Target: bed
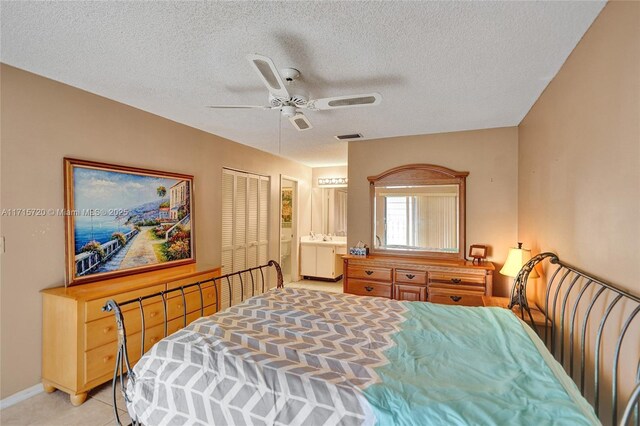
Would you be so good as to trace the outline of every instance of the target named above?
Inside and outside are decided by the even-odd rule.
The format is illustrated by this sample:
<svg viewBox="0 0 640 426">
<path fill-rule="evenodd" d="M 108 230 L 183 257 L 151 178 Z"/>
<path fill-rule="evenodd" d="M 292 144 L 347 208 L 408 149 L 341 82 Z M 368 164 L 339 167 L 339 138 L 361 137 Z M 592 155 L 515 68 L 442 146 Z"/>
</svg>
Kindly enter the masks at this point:
<svg viewBox="0 0 640 426">
<path fill-rule="evenodd" d="M 592 407 L 584 396 L 584 360 L 580 388 L 573 380 L 573 361 L 568 375 L 564 358 L 559 364 L 547 347 L 560 340 L 559 326 L 576 313 L 589 292 L 602 284 L 591 277 L 576 287 L 579 280 L 556 274 L 550 280 L 547 291 L 553 304 L 547 307 L 553 335 L 540 338 L 530 326 L 507 309 L 460 307 L 284 288 L 277 263 L 271 262 L 278 274 L 278 288 L 255 296 L 252 270 L 238 272 L 251 275 L 251 292 L 243 287 L 242 302 L 209 317 L 203 317 L 155 344 L 132 369 L 127 360 L 125 326 L 118 322 L 122 337 L 114 379 L 114 400 L 118 379 L 131 417 L 136 422 L 149 425 L 201 424 L 357 425 L 462 424 L 559 424 L 586 425 L 599 424 L 597 403 Z M 619 418 L 637 424 L 638 379 Z M 526 281 L 527 270 L 548 255 L 525 264 L 521 275 Z M 232 294 L 230 276 L 219 277 Z M 617 383 L 613 385 L 614 408 L 618 405 Z M 571 295 L 575 288 L 579 297 L 563 297 L 562 287 Z M 119 306 L 111 301 L 107 306 L 118 314 Z M 630 325 L 638 309 L 625 319 Z M 614 409 L 612 423 L 617 423 L 618 410 Z M 638 353 L 632 360 L 634 370 L 638 365 Z M 585 351 L 583 344 L 570 359 Z M 553 256 L 552 260 L 562 268 L 568 268 Z M 572 318 L 571 341 L 575 324 L 580 324 Z M 639 303 L 631 294 L 629 303 Z"/>
</svg>

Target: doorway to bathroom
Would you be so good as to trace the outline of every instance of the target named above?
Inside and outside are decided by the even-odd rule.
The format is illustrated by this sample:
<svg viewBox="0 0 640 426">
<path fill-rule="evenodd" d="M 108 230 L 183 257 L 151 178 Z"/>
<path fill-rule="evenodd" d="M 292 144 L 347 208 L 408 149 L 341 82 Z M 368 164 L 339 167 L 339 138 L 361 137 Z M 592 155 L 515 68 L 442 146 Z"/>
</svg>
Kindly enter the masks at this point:
<svg viewBox="0 0 640 426">
<path fill-rule="evenodd" d="M 298 270 L 298 180 L 289 177 L 281 176 L 280 195 L 280 263 L 282 268 L 283 278 L 285 284 L 299 280 Z"/>
</svg>

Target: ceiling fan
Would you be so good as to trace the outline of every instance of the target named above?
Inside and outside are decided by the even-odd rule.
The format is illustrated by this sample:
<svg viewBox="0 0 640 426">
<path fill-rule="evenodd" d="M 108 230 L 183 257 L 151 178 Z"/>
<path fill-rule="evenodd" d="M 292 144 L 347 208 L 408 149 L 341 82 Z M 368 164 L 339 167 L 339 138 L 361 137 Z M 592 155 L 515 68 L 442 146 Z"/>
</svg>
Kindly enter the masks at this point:
<svg viewBox="0 0 640 426">
<path fill-rule="evenodd" d="M 269 105 L 264 106 L 242 105 L 212 105 L 207 108 L 236 109 L 262 109 L 267 110 L 278 109 L 283 116 L 287 117 L 294 127 L 300 131 L 308 130 L 313 127 L 308 118 L 300 111 L 304 109 L 315 111 L 352 107 L 373 106 L 380 104 L 382 96 L 376 92 L 365 94 L 316 99 L 308 99 L 305 95 L 288 92 L 287 86 L 292 84 L 300 76 L 300 72 L 293 68 L 285 68 L 279 71 L 271 59 L 265 56 L 257 54 L 248 54 L 247 58 L 269 91 Z"/>
</svg>

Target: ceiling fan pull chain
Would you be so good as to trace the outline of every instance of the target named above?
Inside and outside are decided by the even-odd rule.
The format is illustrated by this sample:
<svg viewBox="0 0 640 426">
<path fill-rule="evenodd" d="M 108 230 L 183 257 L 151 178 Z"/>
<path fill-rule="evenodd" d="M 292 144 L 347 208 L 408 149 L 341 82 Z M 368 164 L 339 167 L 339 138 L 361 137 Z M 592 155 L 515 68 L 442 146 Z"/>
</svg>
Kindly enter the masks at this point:
<svg viewBox="0 0 640 426">
<path fill-rule="evenodd" d="M 281 129 L 282 131 L 281 121 L 282 115 L 278 113 L 278 154 L 281 155 Z"/>
</svg>

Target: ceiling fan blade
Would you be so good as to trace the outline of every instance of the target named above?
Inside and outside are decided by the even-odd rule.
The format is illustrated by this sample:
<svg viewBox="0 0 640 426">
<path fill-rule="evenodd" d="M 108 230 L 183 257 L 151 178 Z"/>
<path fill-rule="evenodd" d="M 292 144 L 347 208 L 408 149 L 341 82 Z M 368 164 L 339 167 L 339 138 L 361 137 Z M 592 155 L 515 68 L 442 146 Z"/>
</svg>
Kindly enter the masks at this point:
<svg viewBox="0 0 640 426">
<path fill-rule="evenodd" d="M 297 113 L 297 114 L 291 117 L 289 117 L 289 119 L 293 126 L 299 131 L 303 131 L 311 129 L 313 127 L 308 119 L 305 115 L 301 113 Z"/>
<path fill-rule="evenodd" d="M 250 54 L 246 56 L 272 95 L 279 97 L 289 98 L 290 96 L 285 86 L 284 81 L 280 75 L 275 65 L 271 59 L 265 56 L 257 54 Z"/>
<path fill-rule="evenodd" d="M 309 109 L 323 110 L 352 107 L 371 106 L 380 105 L 383 96 L 376 92 L 373 93 L 356 95 L 342 96 L 313 100 L 309 102 Z"/>
<path fill-rule="evenodd" d="M 207 108 L 218 109 L 260 109 L 267 110 L 273 108 L 270 106 L 264 106 L 244 105 L 209 105 L 211 106 L 206 106 Z"/>
</svg>

